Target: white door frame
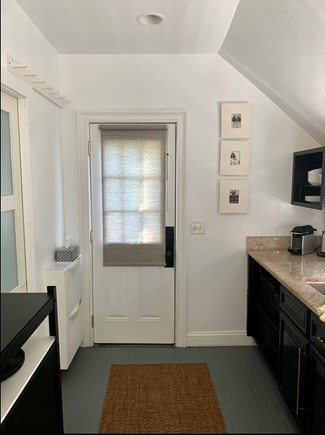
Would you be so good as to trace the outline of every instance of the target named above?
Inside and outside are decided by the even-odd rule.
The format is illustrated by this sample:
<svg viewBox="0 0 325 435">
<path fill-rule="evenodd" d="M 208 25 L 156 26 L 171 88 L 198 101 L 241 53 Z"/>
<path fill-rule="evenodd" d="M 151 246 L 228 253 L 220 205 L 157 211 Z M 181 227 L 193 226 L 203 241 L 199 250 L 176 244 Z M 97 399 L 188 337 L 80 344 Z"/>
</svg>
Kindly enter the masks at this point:
<svg viewBox="0 0 325 435">
<path fill-rule="evenodd" d="M 30 139 L 29 132 L 28 100 L 32 97 L 33 91 L 32 87 L 27 84 L 21 79 L 15 76 L 5 68 L 1 66 L 1 90 L 16 98 L 18 102 L 19 136 L 20 146 L 21 170 L 23 207 L 24 235 L 26 258 L 26 278 L 27 292 L 33 292 L 37 291 L 36 282 L 36 261 L 33 212 L 32 201 L 31 163 Z"/>
<path fill-rule="evenodd" d="M 81 252 L 83 256 L 83 274 L 84 292 L 85 334 L 82 346 L 93 346 L 93 331 L 92 324 L 93 306 L 92 261 L 90 237 L 91 224 L 90 215 L 90 172 L 88 152 L 89 128 L 89 123 L 117 123 L 121 122 L 130 123 L 176 123 L 176 203 L 175 210 L 176 214 L 175 223 L 176 228 L 175 241 L 176 263 L 175 278 L 175 347 L 186 347 L 186 240 L 185 233 L 187 220 L 185 214 L 185 128 L 186 114 L 185 110 L 150 110 L 140 111 L 120 110 L 122 111 L 94 112 L 89 111 L 77 113 L 77 135 L 79 174 L 79 210 L 81 234 L 80 241 Z"/>
</svg>

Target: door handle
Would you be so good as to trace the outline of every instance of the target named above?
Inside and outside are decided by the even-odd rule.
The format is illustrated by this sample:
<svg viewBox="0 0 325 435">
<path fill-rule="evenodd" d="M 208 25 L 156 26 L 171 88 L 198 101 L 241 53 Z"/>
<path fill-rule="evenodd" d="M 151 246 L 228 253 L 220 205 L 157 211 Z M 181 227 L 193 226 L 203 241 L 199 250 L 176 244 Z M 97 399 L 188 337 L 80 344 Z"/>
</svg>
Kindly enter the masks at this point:
<svg viewBox="0 0 325 435">
<path fill-rule="evenodd" d="M 165 267 L 174 267 L 174 227 L 166 227 L 165 230 L 165 236 L 166 240 L 165 247 Z"/>
<path fill-rule="evenodd" d="M 69 315 L 67 320 L 70 320 L 76 316 L 77 312 L 78 312 L 81 305 L 81 298 L 80 301 L 78 303 L 71 312 L 70 315 Z"/>
<path fill-rule="evenodd" d="M 300 395 L 300 387 L 301 369 L 301 365 L 302 349 L 300 348 L 298 348 L 298 368 L 297 381 L 297 385 L 296 404 L 296 415 L 299 415 L 299 411 Z"/>
</svg>

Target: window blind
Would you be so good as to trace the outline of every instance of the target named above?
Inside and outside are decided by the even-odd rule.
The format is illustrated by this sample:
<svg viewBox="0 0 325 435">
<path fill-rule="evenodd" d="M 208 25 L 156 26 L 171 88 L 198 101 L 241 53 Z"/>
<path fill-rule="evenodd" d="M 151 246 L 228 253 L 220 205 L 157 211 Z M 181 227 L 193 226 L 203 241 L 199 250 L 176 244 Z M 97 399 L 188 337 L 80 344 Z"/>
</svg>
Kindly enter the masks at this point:
<svg viewBox="0 0 325 435">
<path fill-rule="evenodd" d="M 165 173 L 167 126 L 153 125 L 104 125 L 99 127 L 101 131 L 103 212 L 103 266 L 165 266 Z"/>
</svg>

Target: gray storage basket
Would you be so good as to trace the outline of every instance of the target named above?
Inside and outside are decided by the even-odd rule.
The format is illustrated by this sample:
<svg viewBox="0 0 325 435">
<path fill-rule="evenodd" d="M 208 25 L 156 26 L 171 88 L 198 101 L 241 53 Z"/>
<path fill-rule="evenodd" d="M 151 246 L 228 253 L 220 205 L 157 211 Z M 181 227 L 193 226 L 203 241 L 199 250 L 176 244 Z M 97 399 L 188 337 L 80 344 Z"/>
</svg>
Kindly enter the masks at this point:
<svg viewBox="0 0 325 435">
<path fill-rule="evenodd" d="M 73 245 L 68 248 L 62 247 L 63 248 L 58 248 L 55 252 L 55 260 L 58 262 L 71 262 L 75 260 L 79 255 L 79 246 L 77 245 Z"/>
</svg>

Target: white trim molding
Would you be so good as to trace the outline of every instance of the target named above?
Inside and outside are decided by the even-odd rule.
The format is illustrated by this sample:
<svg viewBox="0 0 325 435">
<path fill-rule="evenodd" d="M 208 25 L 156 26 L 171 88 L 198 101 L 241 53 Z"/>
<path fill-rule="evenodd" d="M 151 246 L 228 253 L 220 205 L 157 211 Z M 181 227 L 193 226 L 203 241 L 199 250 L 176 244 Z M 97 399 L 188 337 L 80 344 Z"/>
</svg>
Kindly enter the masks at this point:
<svg viewBox="0 0 325 435">
<path fill-rule="evenodd" d="M 45 97 L 57 106 L 63 108 L 65 104 L 71 102 L 63 95 L 61 95 L 59 90 L 52 88 L 54 87 L 29 69 L 27 65 L 23 65 L 7 53 L 2 53 L 1 56 L 2 63 L 5 63 L 6 69 L 32 87 L 32 89 L 36 91 Z"/>
<path fill-rule="evenodd" d="M 24 81 L 10 73 L 7 69 L 1 67 L 1 90 L 18 99 L 19 138 L 20 146 L 21 171 L 22 183 L 23 211 L 24 233 L 25 243 L 26 261 L 27 288 L 27 292 L 35 291 L 36 287 L 36 261 L 33 212 L 32 203 L 31 161 L 29 128 L 28 101 L 32 95 L 33 90 Z"/>
<path fill-rule="evenodd" d="M 5 68 L 1 66 L 1 90 L 17 98 L 30 98 L 33 91 L 31 87 L 26 84 L 23 80 L 17 77 L 12 74 Z"/>
<path fill-rule="evenodd" d="M 187 333 L 187 338 L 186 342 L 187 346 L 195 346 L 199 347 L 208 346 L 251 346 L 256 344 L 253 338 L 247 336 L 246 331 L 193 331 Z"/>
<path fill-rule="evenodd" d="M 125 110 L 101 112 L 87 111 L 77 113 L 77 134 L 79 173 L 79 210 L 81 234 L 80 246 L 83 257 L 83 268 L 84 298 L 85 304 L 84 309 L 85 317 L 84 321 L 85 327 L 83 346 L 93 346 L 93 335 L 91 323 L 91 317 L 93 313 L 93 299 L 91 257 L 91 245 L 89 235 L 91 228 L 90 214 L 89 167 L 88 151 L 89 127 L 90 123 L 134 123 L 141 122 L 176 123 L 176 163 L 177 167 L 176 174 L 176 234 L 175 239 L 177 264 L 175 282 L 175 347 L 186 347 L 186 242 L 184 222 L 186 222 L 185 209 L 185 139 L 186 113 L 185 109 L 163 110 L 145 110 L 137 111 L 125 109 Z"/>
</svg>

